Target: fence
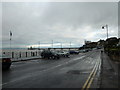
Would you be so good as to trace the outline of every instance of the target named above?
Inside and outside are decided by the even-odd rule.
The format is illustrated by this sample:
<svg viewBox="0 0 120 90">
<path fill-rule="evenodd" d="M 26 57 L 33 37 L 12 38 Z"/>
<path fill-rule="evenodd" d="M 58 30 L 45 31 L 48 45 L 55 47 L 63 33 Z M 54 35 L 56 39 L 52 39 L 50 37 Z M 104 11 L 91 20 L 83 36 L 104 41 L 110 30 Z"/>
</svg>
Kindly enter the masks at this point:
<svg viewBox="0 0 120 90">
<path fill-rule="evenodd" d="M 37 57 L 41 56 L 41 51 L 39 50 L 28 50 L 24 51 L 26 50 L 21 51 L 17 50 L 19 51 L 10 51 L 12 52 L 8 51 L 2 51 L 2 54 L 6 56 L 13 58 L 11 59 L 15 59 L 18 60 L 16 59 L 28 58 Z"/>
</svg>

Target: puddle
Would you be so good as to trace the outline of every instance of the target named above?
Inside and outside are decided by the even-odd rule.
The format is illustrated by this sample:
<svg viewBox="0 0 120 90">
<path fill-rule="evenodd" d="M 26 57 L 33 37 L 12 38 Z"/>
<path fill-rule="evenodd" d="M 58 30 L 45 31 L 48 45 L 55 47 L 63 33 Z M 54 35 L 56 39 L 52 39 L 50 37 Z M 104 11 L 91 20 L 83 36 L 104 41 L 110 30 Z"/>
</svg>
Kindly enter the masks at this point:
<svg viewBox="0 0 120 90">
<path fill-rule="evenodd" d="M 71 74 L 87 74 L 91 72 L 87 70 L 86 70 L 70 70 L 66 73 Z"/>
</svg>

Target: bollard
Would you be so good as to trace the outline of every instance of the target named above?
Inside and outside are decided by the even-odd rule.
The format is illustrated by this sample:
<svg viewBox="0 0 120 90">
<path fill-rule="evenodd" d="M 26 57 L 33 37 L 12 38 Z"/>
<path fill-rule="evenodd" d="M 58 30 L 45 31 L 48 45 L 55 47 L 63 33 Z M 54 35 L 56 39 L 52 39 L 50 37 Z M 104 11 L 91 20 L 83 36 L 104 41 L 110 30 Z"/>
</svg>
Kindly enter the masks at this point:
<svg viewBox="0 0 120 90">
<path fill-rule="evenodd" d="M 35 53 L 33 51 L 33 56 L 35 56 Z"/>
<path fill-rule="evenodd" d="M 5 52 L 2 53 L 5 54 Z"/>
<path fill-rule="evenodd" d="M 14 58 L 14 52 L 12 52 L 12 58 Z"/>
<path fill-rule="evenodd" d="M 27 56 L 27 51 L 26 53 L 26 58 Z"/>
<path fill-rule="evenodd" d="M 19 56 L 21 59 L 21 53 L 20 51 Z"/>
</svg>

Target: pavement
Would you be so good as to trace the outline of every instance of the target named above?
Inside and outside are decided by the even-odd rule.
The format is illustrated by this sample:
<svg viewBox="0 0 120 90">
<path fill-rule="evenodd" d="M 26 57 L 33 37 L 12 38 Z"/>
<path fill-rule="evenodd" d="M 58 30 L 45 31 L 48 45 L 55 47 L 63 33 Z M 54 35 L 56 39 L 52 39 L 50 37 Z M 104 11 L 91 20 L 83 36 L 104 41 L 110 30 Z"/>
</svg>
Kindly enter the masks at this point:
<svg viewBox="0 0 120 90">
<path fill-rule="evenodd" d="M 100 79 L 101 77 L 100 88 L 111 88 L 118 89 L 119 87 L 119 76 L 118 78 L 119 73 L 118 75 L 119 71 L 118 73 L 119 69 L 118 70 L 119 63 L 117 62 L 115 62 L 111 60 L 110 59 L 107 55 L 107 54 L 103 52 L 104 53 L 101 53 L 102 64 L 101 67 L 101 73 L 100 77 L 101 75 Z"/>
</svg>

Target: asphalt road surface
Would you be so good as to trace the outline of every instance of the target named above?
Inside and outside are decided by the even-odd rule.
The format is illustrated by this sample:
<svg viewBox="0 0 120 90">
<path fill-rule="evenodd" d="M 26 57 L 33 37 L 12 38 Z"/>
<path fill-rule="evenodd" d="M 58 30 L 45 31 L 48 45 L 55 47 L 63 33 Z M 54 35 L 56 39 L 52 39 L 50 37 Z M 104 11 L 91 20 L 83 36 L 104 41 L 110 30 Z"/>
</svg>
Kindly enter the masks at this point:
<svg viewBox="0 0 120 90">
<path fill-rule="evenodd" d="M 93 50 L 95 51 L 90 51 L 86 53 L 81 53 L 77 55 L 71 55 L 70 58 L 61 58 L 58 60 L 47 60 L 41 59 L 25 61 L 17 62 L 13 62 L 11 66 L 10 70 L 2 72 L 2 88 L 84 88 L 97 88 L 98 86 L 98 80 L 100 68 L 101 62 L 100 56 L 101 56 L 100 50 Z"/>
</svg>

